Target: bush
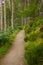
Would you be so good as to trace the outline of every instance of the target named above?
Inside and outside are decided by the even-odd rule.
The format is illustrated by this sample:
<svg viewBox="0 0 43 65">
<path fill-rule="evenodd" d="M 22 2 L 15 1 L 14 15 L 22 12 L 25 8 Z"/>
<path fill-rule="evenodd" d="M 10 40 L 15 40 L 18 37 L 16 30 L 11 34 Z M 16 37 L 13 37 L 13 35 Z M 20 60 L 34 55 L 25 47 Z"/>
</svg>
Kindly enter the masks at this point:
<svg viewBox="0 0 43 65">
<path fill-rule="evenodd" d="M 22 28 L 23 27 L 18 24 L 15 24 L 14 26 L 14 30 L 18 30 L 17 29 L 21 30 Z"/>
<path fill-rule="evenodd" d="M 25 28 L 25 33 L 27 34 L 28 32 L 28 34 L 32 32 L 33 31 L 37 30 L 37 28 L 42 26 L 43 24 L 43 19 L 36 19 L 29 22 L 29 23 Z"/>
<path fill-rule="evenodd" d="M 25 27 L 25 39 L 24 39 L 25 41 L 34 41 L 40 37 L 40 38 L 43 38 L 43 27 L 42 27 L 43 26 L 43 19 L 35 19 L 35 20 L 29 22 L 29 24 Z M 40 29 L 42 29 L 40 30 Z M 42 30 L 42 31 L 41 30 Z"/>
<path fill-rule="evenodd" d="M 42 31 L 39 35 L 39 37 L 43 39 L 43 33 Z"/>
<path fill-rule="evenodd" d="M 32 42 L 25 48 L 25 57 L 28 63 L 28 65 L 43 65 L 43 43 L 40 43 L 38 46 L 36 43 Z"/>
<path fill-rule="evenodd" d="M 24 40 L 27 42 L 28 41 L 36 41 L 39 37 L 39 33 L 36 31 L 32 31 L 31 33 L 26 35 Z"/>
<path fill-rule="evenodd" d="M 26 26 L 25 29 L 25 34 L 29 34 L 31 31 L 32 30 L 30 26 Z"/>
<path fill-rule="evenodd" d="M 43 19 L 36 19 L 31 22 L 30 20 L 29 24 L 25 27 L 25 39 L 24 40 L 29 44 L 26 46 L 25 51 L 25 57 L 27 61 L 28 65 L 43 65 Z M 28 43 L 28 42 L 29 42 L 30 43 Z"/>
<path fill-rule="evenodd" d="M 0 32 L 0 47 L 4 45 L 5 43 L 9 41 L 9 37 L 12 33 L 12 28 L 10 27 L 5 31 Z"/>
<path fill-rule="evenodd" d="M 0 31 L 0 47 L 4 45 L 5 45 L 6 42 L 9 41 L 10 34 L 11 36 L 13 32 L 12 29 L 12 27 L 11 26 L 5 31 Z M 22 26 L 18 25 L 15 25 L 14 27 L 14 31 L 17 31 L 22 29 Z"/>
<path fill-rule="evenodd" d="M 4 45 L 8 40 L 9 35 L 5 32 L 3 33 L 1 33 L 0 36 L 0 46 Z"/>
<path fill-rule="evenodd" d="M 26 43 L 28 40 L 29 42 L 29 35 L 27 34 L 24 39 Z"/>
</svg>

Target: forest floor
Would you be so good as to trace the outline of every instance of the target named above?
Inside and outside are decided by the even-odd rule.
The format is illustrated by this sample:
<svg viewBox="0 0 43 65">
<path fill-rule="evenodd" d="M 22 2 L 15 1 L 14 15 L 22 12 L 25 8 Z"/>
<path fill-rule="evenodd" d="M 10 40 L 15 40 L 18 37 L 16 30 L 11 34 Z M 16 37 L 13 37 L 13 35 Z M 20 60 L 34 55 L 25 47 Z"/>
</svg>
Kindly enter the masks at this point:
<svg viewBox="0 0 43 65">
<path fill-rule="evenodd" d="M 25 49 L 24 51 L 25 47 L 24 36 L 24 30 L 21 30 L 17 35 L 9 51 L 0 61 L 1 64 L 0 65 L 26 65 L 25 58 L 24 60 L 24 55 Z"/>
</svg>

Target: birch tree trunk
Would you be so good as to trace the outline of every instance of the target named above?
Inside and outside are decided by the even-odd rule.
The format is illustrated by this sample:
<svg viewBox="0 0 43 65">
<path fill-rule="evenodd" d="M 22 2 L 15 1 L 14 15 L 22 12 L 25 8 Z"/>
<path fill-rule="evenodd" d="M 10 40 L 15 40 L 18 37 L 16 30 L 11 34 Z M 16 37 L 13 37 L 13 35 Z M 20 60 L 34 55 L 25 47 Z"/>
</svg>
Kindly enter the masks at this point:
<svg viewBox="0 0 43 65">
<path fill-rule="evenodd" d="M 6 26 L 7 28 L 6 23 L 6 0 L 4 0 L 4 29 L 6 32 Z"/>
<path fill-rule="evenodd" d="M 0 30 L 3 30 L 3 26 L 2 17 L 2 0 L 0 0 Z"/>
<path fill-rule="evenodd" d="M 1 1 L 1 30 L 3 30 L 3 26 L 2 15 L 2 0 Z"/>
<path fill-rule="evenodd" d="M 0 31 L 1 29 L 1 0 L 0 1 Z"/>
</svg>

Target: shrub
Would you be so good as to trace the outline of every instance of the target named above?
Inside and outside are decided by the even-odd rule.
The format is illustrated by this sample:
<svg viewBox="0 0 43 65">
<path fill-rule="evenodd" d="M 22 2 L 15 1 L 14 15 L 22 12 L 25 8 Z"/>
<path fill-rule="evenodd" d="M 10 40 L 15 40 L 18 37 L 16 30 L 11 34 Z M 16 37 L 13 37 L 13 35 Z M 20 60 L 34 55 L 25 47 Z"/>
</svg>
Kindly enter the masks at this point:
<svg viewBox="0 0 43 65">
<path fill-rule="evenodd" d="M 29 34 L 31 31 L 32 30 L 30 26 L 26 26 L 25 29 L 25 34 Z"/>
<path fill-rule="evenodd" d="M 25 28 L 25 32 L 26 34 L 33 31 L 37 30 L 37 28 L 43 25 L 43 19 L 36 19 L 29 22 L 29 23 Z"/>
<path fill-rule="evenodd" d="M 35 43 L 33 42 L 29 44 L 25 49 L 25 57 L 28 63 L 28 65 L 43 65 L 43 43 L 41 43 L 38 45 Z"/>
<path fill-rule="evenodd" d="M 17 29 L 21 30 L 22 28 L 23 27 L 18 24 L 15 24 L 14 26 L 14 30 L 18 30 Z"/>
<path fill-rule="evenodd" d="M 24 39 L 26 43 L 28 40 L 29 42 L 29 35 L 27 34 Z"/>
<path fill-rule="evenodd" d="M 0 36 L 0 46 L 4 45 L 8 40 L 9 35 L 5 32 L 3 33 L 1 33 Z"/>
<path fill-rule="evenodd" d="M 36 34 L 35 31 L 30 32 L 32 33 L 26 35 L 24 40 L 27 42 L 28 41 L 36 41 L 34 40 L 38 39 L 39 34 L 36 30 Z"/>
<path fill-rule="evenodd" d="M 6 45 L 4 44 L 9 41 L 9 36 L 10 36 L 12 32 L 12 28 L 10 27 L 5 31 L 0 32 L 0 46 Z"/>
<path fill-rule="evenodd" d="M 13 40 L 18 32 L 20 31 L 18 30 L 16 30 L 16 31 L 9 35 L 7 39 L 6 37 L 7 37 L 6 35 L 5 39 L 2 34 L 2 36 L 1 43 L 2 41 L 3 42 L 3 46 L 2 47 L 2 43 L 0 45 L 0 58 L 4 57 L 3 56 L 8 50 L 12 44 Z M 4 40 L 2 39 L 4 38 Z M 5 36 L 5 35 L 4 34 L 4 36 Z M 6 41 L 6 42 L 5 43 L 5 41 Z"/>
<path fill-rule="evenodd" d="M 10 34 L 11 36 L 13 32 L 12 31 L 12 27 L 11 26 L 5 31 L 0 31 L 0 47 L 4 45 L 5 45 L 6 42 L 10 42 L 9 41 Z M 22 26 L 18 25 L 15 25 L 14 27 L 14 31 L 17 31 L 22 29 Z"/>
<path fill-rule="evenodd" d="M 37 20 L 33 20 L 32 22 L 28 22 L 30 23 L 26 26 L 25 31 L 25 39 L 24 39 L 27 43 L 29 40 L 29 44 L 26 46 L 25 51 L 25 57 L 27 61 L 28 65 L 43 65 L 43 19 L 35 19 Z M 31 31 L 30 32 L 30 30 L 31 30 Z M 28 33 L 28 31 L 29 31 L 29 32 Z"/>
<path fill-rule="evenodd" d="M 40 32 L 39 37 L 42 38 L 43 38 L 43 32 Z"/>
</svg>

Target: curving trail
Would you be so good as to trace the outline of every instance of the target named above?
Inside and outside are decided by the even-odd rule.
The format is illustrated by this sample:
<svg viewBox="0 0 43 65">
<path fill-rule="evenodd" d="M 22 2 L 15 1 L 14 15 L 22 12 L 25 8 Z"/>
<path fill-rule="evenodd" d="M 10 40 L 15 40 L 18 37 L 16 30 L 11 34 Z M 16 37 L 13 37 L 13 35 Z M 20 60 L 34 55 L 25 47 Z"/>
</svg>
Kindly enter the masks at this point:
<svg viewBox="0 0 43 65">
<path fill-rule="evenodd" d="M 1 59 L 0 64 L 1 65 L 26 65 L 26 63 L 24 57 L 24 50 L 25 46 L 24 41 L 24 30 L 21 30 L 17 35 L 14 42 L 13 43 L 12 47 L 11 48 L 8 53 L 4 56 L 5 57 Z"/>
</svg>

